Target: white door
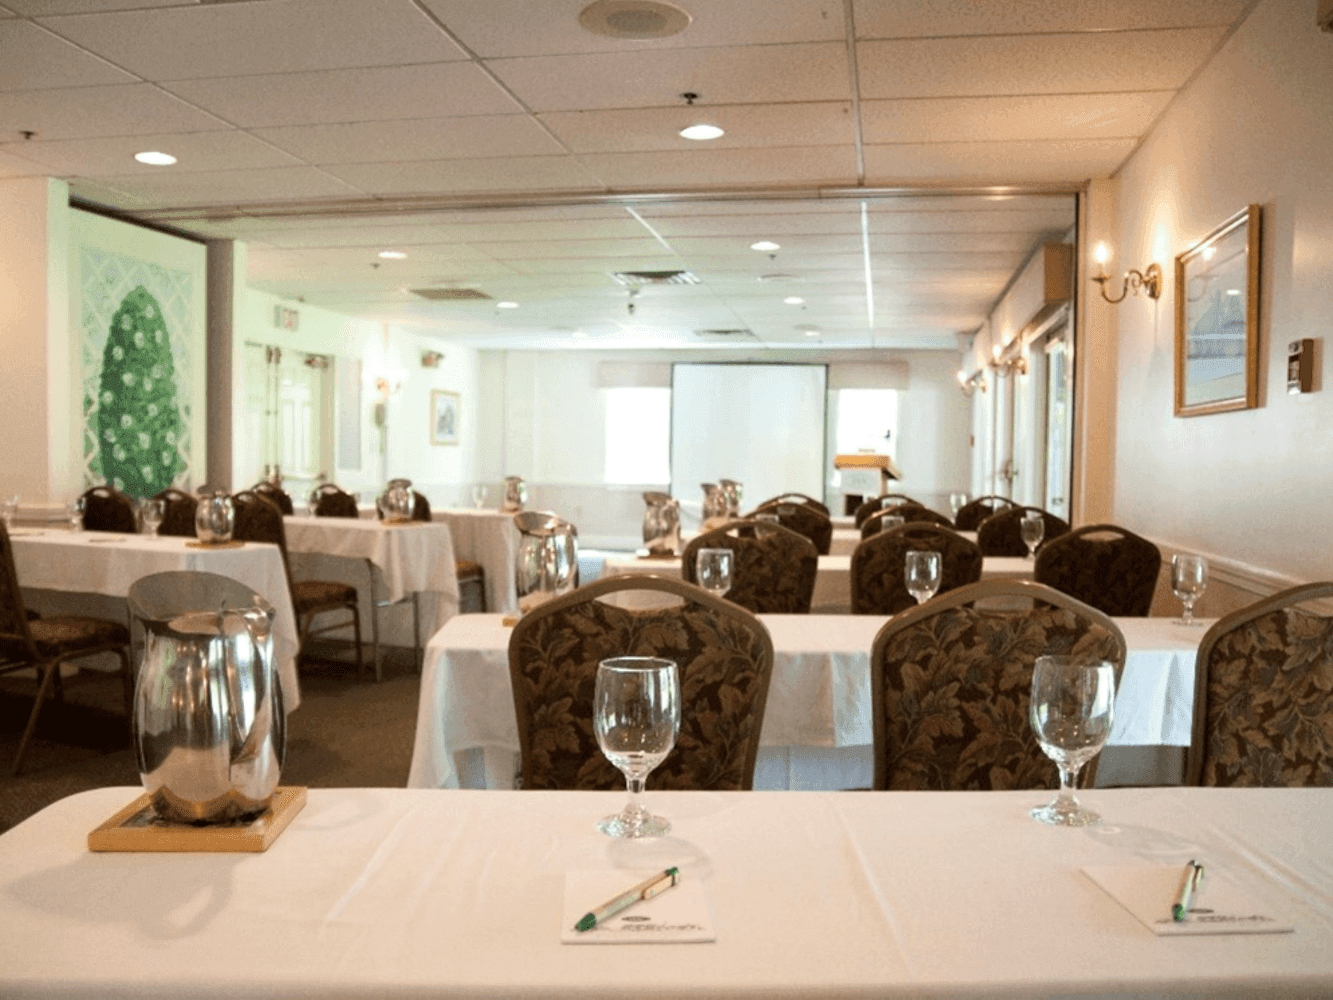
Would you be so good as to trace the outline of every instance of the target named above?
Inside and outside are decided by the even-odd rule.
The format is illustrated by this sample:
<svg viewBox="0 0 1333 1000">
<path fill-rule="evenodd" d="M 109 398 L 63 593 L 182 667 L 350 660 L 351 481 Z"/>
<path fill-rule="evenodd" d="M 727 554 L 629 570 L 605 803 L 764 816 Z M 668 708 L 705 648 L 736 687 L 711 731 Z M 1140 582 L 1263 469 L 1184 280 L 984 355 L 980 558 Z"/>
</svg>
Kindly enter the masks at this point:
<svg viewBox="0 0 1333 1000">
<path fill-rule="evenodd" d="M 1069 517 L 1069 494 L 1073 411 L 1072 400 L 1072 368 L 1070 364 L 1067 328 L 1049 339 L 1046 344 L 1046 396 L 1045 473 L 1044 508 L 1067 521 Z"/>
<path fill-rule="evenodd" d="M 326 478 L 332 462 L 332 435 L 327 431 L 332 401 L 328 358 L 268 345 L 246 343 L 244 358 L 246 439 L 243 443 L 247 484 L 280 475 L 288 492 L 302 497 L 321 477 Z"/>
</svg>

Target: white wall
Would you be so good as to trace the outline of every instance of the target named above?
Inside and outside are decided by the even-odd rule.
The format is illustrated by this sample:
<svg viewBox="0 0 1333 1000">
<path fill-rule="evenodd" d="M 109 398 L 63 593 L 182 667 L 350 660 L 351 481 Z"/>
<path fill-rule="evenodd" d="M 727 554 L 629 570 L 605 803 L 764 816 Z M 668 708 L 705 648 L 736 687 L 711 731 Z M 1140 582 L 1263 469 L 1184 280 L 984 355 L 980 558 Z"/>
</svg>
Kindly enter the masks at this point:
<svg viewBox="0 0 1333 1000">
<path fill-rule="evenodd" d="M 1247 566 L 1293 581 L 1333 579 L 1333 522 L 1327 513 L 1333 483 L 1333 396 L 1328 391 L 1326 343 L 1333 302 L 1333 38 L 1316 30 L 1314 0 L 1263 0 L 1199 77 L 1180 96 L 1119 175 L 1116 271 L 1158 261 L 1167 279 L 1159 302 L 1131 298 L 1119 307 L 1118 415 L 1114 446 L 1115 520 L 1139 532 L 1219 559 L 1241 574 Z M 1259 409 L 1187 418 L 1173 417 L 1174 257 L 1250 202 L 1263 205 Z M 1310 395 L 1288 396 L 1285 390 L 1285 353 L 1288 342 L 1305 336 L 1318 339 L 1316 384 L 1325 388 Z"/>
</svg>

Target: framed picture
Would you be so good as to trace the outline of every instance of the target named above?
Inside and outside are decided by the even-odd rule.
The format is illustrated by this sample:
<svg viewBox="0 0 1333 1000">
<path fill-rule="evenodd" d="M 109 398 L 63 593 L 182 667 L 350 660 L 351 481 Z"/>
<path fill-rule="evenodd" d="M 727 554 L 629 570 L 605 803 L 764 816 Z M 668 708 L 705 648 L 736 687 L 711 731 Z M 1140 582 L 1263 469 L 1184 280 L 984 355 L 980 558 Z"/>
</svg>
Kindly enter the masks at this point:
<svg viewBox="0 0 1333 1000">
<path fill-rule="evenodd" d="M 431 426 L 431 445 L 458 445 L 458 438 L 460 397 L 458 393 L 442 390 L 432 390 L 430 414 Z"/>
<path fill-rule="evenodd" d="M 1176 324 L 1175 353 L 1175 415 L 1189 416 L 1256 407 L 1258 403 L 1259 280 L 1260 268 L 1260 205 L 1251 205 L 1219 226 L 1175 260 Z"/>
</svg>

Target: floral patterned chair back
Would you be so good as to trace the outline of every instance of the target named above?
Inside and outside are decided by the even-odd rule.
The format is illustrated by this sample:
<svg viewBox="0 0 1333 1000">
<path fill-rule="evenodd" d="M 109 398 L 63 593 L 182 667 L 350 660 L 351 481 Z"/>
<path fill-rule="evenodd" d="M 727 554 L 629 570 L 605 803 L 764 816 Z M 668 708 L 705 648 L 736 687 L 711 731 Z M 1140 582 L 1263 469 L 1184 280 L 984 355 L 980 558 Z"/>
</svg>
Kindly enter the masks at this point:
<svg viewBox="0 0 1333 1000">
<path fill-rule="evenodd" d="M 921 507 L 919 501 L 905 495 L 897 494 L 883 494 L 865 501 L 858 506 L 854 515 L 855 525 L 859 528 L 864 524 L 865 520 L 878 511 L 904 504 L 913 504 Z"/>
<path fill-rule="evenodd" d="M 603 757 L 593 732 L 592 714 L 598 664 L 604 659 L 626 655 L 664 657 L 677 663 L 681 690 L 681 727 L 675 748 L 651 775 L 650 788 L 680 790 L 750 790 L 773 662 L 772 641 L 765 627 L 754 615 L 685 581 L 661 577 L 628 575 L 602 579 L 537 607 L 518 619 L 509 642 L 509 664 L 520 743 L 521 785 L 524 789 L 622 790 L 626 779 Z M 628 590 L 654 590 L 681 598 L 679 605 L 634 611 L 609 604 L 598 598 Z"/>
<path fill-rule="evenodd" d="M 1026 581 L 993 580 L 963 586 L 893 618 L 882 627 L 873 644 L 871 658 L 875 769 L 874 788 L 882 790 L 995 790 L 1058 787 L 1056 766 L 1040 749 L 1028 716 L 1035 658 L 1044 655 L 1072 655 L 1113 662 L 1118 684 L 1127 651 L 1122 632 L 1108 616 L 1056 590 Z M 975 605 L 993 597 L 1011 604 L 1015 598 L 1031 598 L 1034 607 L 1027 610 L 998 610 Z M 1093 784 L 1096 759 L 1088 765 L 1086 784 Z"/>
<path fill-rule="evenodd" d="M 334 484 L 324 483 L 315 492 L 316 499 L 315 516 L 323 517 L 359 518 L 359 511 L 357 501 L 353 495 L 344 491 Z"/>
<path fill-rule="evenodd" d="M 904 577 L 905 557 L 909 550 L 940 551 L 942 563 L 940 594 L 977 581 L 981 578 L 983 558 L 977 545 L 948 528 L 925 522 L 907 523 L 889 532 L 876 534 L 861 542 L 852 555 L 850 574 L 851 610 L 853 614 L 891 615 L 916 606 L 916 601 L 906 589 Z"/>
<path fill-rule="evenodd" d="M 196 537 L 195 517 L 198 501 L 195 496 L 174 488 L 168 488 L 157 493 L 153 498 L 163 500 L 164 516 L 157 533 L 163 536 Z"/>
<path fill-rule="evenodd" d="M 1070 595 L 1109 615 L 1119 617 L 1146 617 L 1150 610 L 1161 566 L 1161 551 L 1150 541 L 1114 524 L 1088 525 L 1061 535 L 1041 547 L 1035 561 L 1034 580 Z"/>
<path fill-rule="evenodd" d="M 882 518 L 890 516 L 901 516 L 906 523 L 927 523 L 940 526 L 952 532 L 954 530 L 953 521 L 945 516 L 915 503 L 903 503 L 872 512 L 860 526 L 862 540 L 867 539 L 882 531 Z"/>
<path fill-rule="evenodd" d="M 1008 498 L 992 495 L 977 498 L 960 508 L 953 524 L 958 531 L 976 531 L 981 522 L 998 512 L 1014 505 Z"/>
<path fill-rule="evenodd" d="M 1007 508 L 981 522 L 977 530 L 977 542 L 985 556 L 1006 557 L 1025 557 L 1030 553 L 1021 535 L 1021 522 L 1028 514 L 1040 514 L 1045 524 L 1043 537 L 1037 551 L 1056 538 L 1071 531 L 1069 524 L 1062 519 L 1038 507 L 1014 505 Z"/>
<path fill-rule="evenodd" d="M 1303 603 L 1333 598 L 1333 581 L 1293 587 L 1221 618 L 1203 635 L 1196 660 L 1193 733 L 1185 777 L 1189 784 L 1211 786 L 1306 787 L 1333 786 L 1333 619 L 1296 606 Z"/>
<path fill-rule="evenodd" d="M 810 613 L 818 567 L 818 552 L 813 542 L 804 536 L 781 526 L 744 519 L 729 523 L 695 537 L 685 547 L 682 558 L 682 574 L 687 583 L 696 583 L 697 553 L 700 548 L 729 548 L 733 551 L 732 584 L 724 599 L 755 613 L 800 614 Z"/>
<path fill-rule="evenodd" d="M 755 508 L 755 512 L 767 509 L 778 503 L 794 503 L 811 508 L 827 516 L 831 515 L 830 510 L 825 504 L 807 495 L 796 492 L 790 492 L 781 494 L 761 503 Z"/>
<path fill-rule="evenodd" d="M 83 517 L 84 530 L 127 533 L 134 534 L 138 528 L 133 499 L 110 486 L 97 486 L 86 491 L 83 495 L 85 505 Z"/>
<path fill-rule="evenodd" d="M 798 502 L 773 501 L 760 506 L 749 517 L 754 518 L 761 513 L 776 515 L 781 525 L 809 539 L 814 544 L 819 555 L 828 555 L 831 545 L 833 526 L 828 514 Z"/>
</svg>

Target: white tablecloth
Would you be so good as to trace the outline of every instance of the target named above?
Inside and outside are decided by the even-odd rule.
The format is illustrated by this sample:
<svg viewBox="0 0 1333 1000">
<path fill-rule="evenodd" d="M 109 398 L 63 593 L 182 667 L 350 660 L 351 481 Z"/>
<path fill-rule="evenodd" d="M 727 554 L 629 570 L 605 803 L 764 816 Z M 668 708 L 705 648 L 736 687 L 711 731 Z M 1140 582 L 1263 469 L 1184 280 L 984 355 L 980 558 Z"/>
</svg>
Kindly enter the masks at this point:
<svg viewBox="0 0 1333 1000">
<path fill-rule="evenodd" d="M 434 520 L 447 525 L 451 532 L 455 555 L 458 559 L 474 561 L 482 565 L 485 575 L 486 611 L 499 613 L 513 613 L 517 611 L 517 600 L 515 567 L 520 535 L 513 521 L 514 514 L 491 509 L 434 509 L 432 515 Z"/>
<path fill-rule="evenodd" d="M 869 656 L 874 637 L 888 618 L 877 616 L 759 615 L 772 637 L 775 656 L 756 772 L 756 788 L 865 787 L 871 783 L 873 734 Z M 408 787 L 510 787 L 518 741 L 508 664 L 509 630 L 498 615 L 464 615 L 454 618 L 432 638 L 426 653 Z M 1190 745 L 1194 656 L 1203 630 L 1175 625 L 1172 619 L 1116 618 L 1130 648 L 1118 695 L 1110 746 Z"/>
<path fill-rule="evenodd" d="M 0 837 L 0 994 L 11 1000 L 306 998 L 360 1000 L 370 997 L 626 1000 L 886 997 L 1326 997 L 1333 994 L 1333 843 L 1327 835 L 1331 789 L 1123 789 L 1082 793 L 1108 822 L 1090 830 L 1042 828 L 1027 813 L 1047 793 L 654 793 L 651 778 L 645 804 L 674 824 L 670 837 L 638 843 L 612 841 L 595 830 L 596 818 L 622 807 L 623 793 L 432 792 L 395 789 L 311 789 L 307 806 L 265 854 L 89 854 L 85 834 L 141 791 L 113 787 L 70 796 Z M 717 935 L 713 944 L 561 945 L 566 873 L 620 869 L 626 886 L 670 864 L 701 885 Z M 1158 938 L 1081 872 L 1085 866 L 1182 865 L 1192 858 L 1295 925 L 1295 933 Z"/>
<path fill-rule="evenodd" d="M 164 536 L 124 535 L 102 532 L 74 532 L 46 529 L 35 535 L 20 533 L 12 537 L 18 580 L 25 589 L 99 594 L 117 598 L 126 597 L 132 584 L 146 575 L 170 571 L 203 571 L 225 576 L 244 584 L 265 598 L 276 610 L 274 633 L 277 668 L 283 687 L 284 704 L 289 713 L 301 703 L 296 663 L 299 636 L 280 552 L 274 544 L 244 543 L 240 548 L 201 548 L 191 545 L 194 539 Z"/>
<path fill-rule="evenodd" d="M 396 602 L 414 593 L 430 594 L 434 601 L 423 601 L 421 606 L 422 626 L 426 636 L 458 612 L 459 598 L 453 545 L 447 525 L 424 522 L 388 524 L 379 521 L 342 518 L 288 516 L 284 520 L 289 552 L 361 561 L 360 570 L 348 573 L 345 581 L 363 588 L 367 582 L 364 561 L 368 560 L 383 573 L 383 587 L 377 585 L 377 597 Z M 361 602 L 364 615 L 371 604 L 367 596 Z M 314 574 L 308 568 L 297 572 L 298 578 Z"/>
</svg>

